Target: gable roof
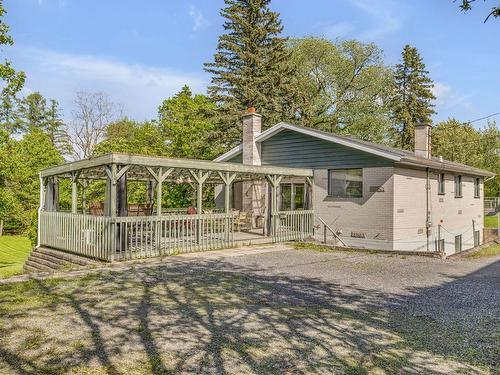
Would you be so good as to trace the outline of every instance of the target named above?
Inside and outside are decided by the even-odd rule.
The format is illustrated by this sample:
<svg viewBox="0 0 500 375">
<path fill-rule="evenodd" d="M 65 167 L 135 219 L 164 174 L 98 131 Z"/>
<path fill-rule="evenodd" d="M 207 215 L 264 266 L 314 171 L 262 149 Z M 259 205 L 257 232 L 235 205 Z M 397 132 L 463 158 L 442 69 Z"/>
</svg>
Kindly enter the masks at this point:
<svg viewBox="0 0 500 375">
<path fill-rule="evenodd" d="M 482 176 L 496 176 L 491 172 L 466 165 L 434 157 L 430 159 L 416 156 L 413 152 L 383 145 L 366 141 L 350 136 L 342 136 L 323 131 L 296 125 L 281 122 L 263 132 L 256 137 L 256 142 L 260 143 L 285 130 L 289 130 L 320 139 L 345 146 L 391 160 L 399 165 L 403 165 L 411 167 L 419 167 L 430 168 L 447 171 Z M 241 153 L 243 149 L 241 144 L 213 160 L 217 162 L 227 161 Z"/>
</svg>

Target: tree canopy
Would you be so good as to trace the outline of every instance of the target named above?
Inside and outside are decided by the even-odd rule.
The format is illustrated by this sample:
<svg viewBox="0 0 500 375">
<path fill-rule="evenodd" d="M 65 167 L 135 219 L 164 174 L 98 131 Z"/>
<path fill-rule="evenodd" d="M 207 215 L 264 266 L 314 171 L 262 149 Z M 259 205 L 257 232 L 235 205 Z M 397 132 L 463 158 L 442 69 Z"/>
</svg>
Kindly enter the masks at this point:
<svg viewBox="0 0 500 375">
<path fill-rule="evenodd" d="M 490 11 L 484 20 L 485 24 L 491 16 L 495 18 L 500 17 L 500 5 L 494 5 L 490 10 Z M 477 0 L 461 0 L 460 3 L 460 9 L 465 12 L 470 11 L 473 7 L 473 3 Z"/>
<path fill-rule="evenodd" d="M 388 104 L 392 88 L 392 74 L 390 68 L 383 64 L 382 51 L 373 44 L 366 44 L 353 40 L 334 43 L 327 39 L 310 37 L 291 41 L 290 48 L 292 52 L 292 63 L 296 68 L 294 94 L 294 115 L 293 120 L 307 126 L 327 131 L 354 135 L 366 140 L 388 143 L 390 134 L 390 112 Z"/>
<path fill-rule="evenodd" d="M 432 153 L 436 156 L 440 155 L 448 160 L 457 162 L 488 170 L 497 174 L 495 178 L 489 181 L 485 185 L 485 196 L 500 196 L 500 152 L 500 131 L 495 122 L 489 122 L 487 126 L 483 129 L 476 129 L 469 123 L 464 123 L 452 118 L 434 125 L 432 136 Z"/>
<path fill-rule="evenodd" d="M 215 129 L 214 118 L 214 113 L 216 109 L 215 103 L 208 97 L 204 95 L 193 95 L 189 87 L 185 85 L 179 93 L 170 98 L 163 101 L 158 110 L 160 131 L 167 147 L 169 156 L 202 159 L 213 159 L 223 151 L 224 147 L 218 138 L 214 136 Z"/>
</svg>

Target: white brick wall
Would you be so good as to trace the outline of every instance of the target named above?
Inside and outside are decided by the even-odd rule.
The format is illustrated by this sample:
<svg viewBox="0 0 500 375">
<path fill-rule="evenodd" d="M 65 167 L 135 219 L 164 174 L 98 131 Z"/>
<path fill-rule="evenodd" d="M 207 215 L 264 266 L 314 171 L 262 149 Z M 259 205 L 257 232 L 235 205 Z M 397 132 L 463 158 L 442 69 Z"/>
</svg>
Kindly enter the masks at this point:
<svg viewBox="0 0 500 375">
<path fill-rule="evenodd" d="M 334 198 L 328 196 L 328 170 L 314 170 L 313 206 L 316 215 L 320 216 L 333 230 L 342 232 L 340 236 L 348 246 L 378 249 L 410 251 L 427 251 L 426 220 L 426 171 L 397 167 L 363 168 L 363 198 Z M 481 183 L 481 198 L 474 198 L 474 178 L 462 175 L 462 198 L 454 198 L 454 175 L 445 173 L 445 195 L 438 195 L 437 173 L 430 172 L 430 195 L 431 225 L 429 241 L 429 250 L 434 252 L 437 238 L 445 239 L 445 253 L 450 254 L 455 253 L 455 236 L 462 233 L 462 250 L 474 247 L 472 220 L 475 220 L 475 230 L 480 231 L 480 240 L 482 244 L 483 214 L 483 187 Z M 316 219 L 316 239 L 323 240 L 323 230 L 320 222 Z M 381 186 L 384 192 L 372 192 L 369 187 Z M 363 234 L 366 238 L 354 238 L 351 234 Z M 437 225 L 442 226 L 439 234 Z"/>
<path fill-rule="evenodd" d="M 474 198 L 474 177 L 462 176 L 462 198 L 455 198 L 454 174 L 445 173 L 445 195 L 438 195 L 438 173 L 430 172 L 430 198 L 431 226 L 429 251 L 435 250 L 435 241 L 439 236 L 438 226 L 441 226 L 441 238 L 445 240 L 445 253 L 450 254 L 455 253 L 455 236 L 462 233 L 462 250 L 474 247 L 472 220 L 475 220 L 475 229 L 480 231 L 482 243 L 483 215 L 483 187 L 481 183 L 481 198 Z M 396 167 L 394 177 L 395 190 L 394 199 L 394 250 L 427 250 L 425 230 L 426 214 L 426 199 L 425 195 L 426 171 L 422 170 L 415 170 Z"/>
<path fill-rule="evenodd" d="M 321 217 L 333 230 L 342 232 L 341 237 L 346 244 L 350 246 L 379 249 L 392 249 L 393 228 L 393 168 L 389 167 L 363 168 L 363 198 L 336 198 L 328 196 L 328 174 L 326 170 L 314 170 L 313 207 L 316 215 Z M 320 241 L 323 237 L 323 231 L 321 226 L 316 232 L 316 236 Z M 366 238 L 356 238 L 351 236 L 352 233 L 363 234 Z M 370 191 L 370 187 L 381 187 L 377 192 Z M 320 225 L 318 219 L 315 224 Z"/>
</svg>

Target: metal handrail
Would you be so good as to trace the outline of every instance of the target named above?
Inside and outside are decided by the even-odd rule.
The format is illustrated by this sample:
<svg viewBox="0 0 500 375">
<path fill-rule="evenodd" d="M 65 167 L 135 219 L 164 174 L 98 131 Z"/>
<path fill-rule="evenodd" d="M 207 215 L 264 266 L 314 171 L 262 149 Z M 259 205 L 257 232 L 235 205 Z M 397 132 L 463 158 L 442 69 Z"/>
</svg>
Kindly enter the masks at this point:
<svg viewBox="0 0 500 375">
<path fill-rule="evenodd" d="M 333 230 L 319 215 L 315 215 L 315 217 L 319 219 L 324 226 L 324 243 L 326 243 L 326 229 L 327 229 L 332 233 L 335 238 L 339 240 L 344 247 L 347 247 L 346 243 L 336 234 Z"/>
</svg>

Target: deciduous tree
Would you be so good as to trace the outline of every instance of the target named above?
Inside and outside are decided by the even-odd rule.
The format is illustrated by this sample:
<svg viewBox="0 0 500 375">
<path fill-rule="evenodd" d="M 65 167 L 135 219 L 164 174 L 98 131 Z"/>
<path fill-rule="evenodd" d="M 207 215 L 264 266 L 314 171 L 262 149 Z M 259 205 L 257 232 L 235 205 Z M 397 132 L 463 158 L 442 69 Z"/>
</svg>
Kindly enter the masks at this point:
<svg viewBox="0 0 500 375">
<path fill-rule="evenodd" d="M 464 123 L 452 118 L 445 121 L 441 122 L 434 126 L 432 136 L 432 152 L 435 156 L 440 155 L 446 159 L 488 170 L 497 174 L 495 178 L 488 181 L 485 185 L 485 196 L 500 196 L 500 152 L 500 131 L 494 122 L 489 122 L 487 126 L 483 129 L 476 129 L 469 123 Z"/>
<path fill-rule="evenodd" d="M 500 17 L 500 5 L 496 5 L 492 7 L 491 6 L 490 12 L 486 17 L 484 21 L 485 22 L 487 22 L 490 17 L 494 17 L 495 18 Z M 472 4 L 477 0 L 461 0 L 460 3 L 460 8 L 461 10 L 466 12 L 471 10 L 473 6 Z"/>
<path fill-rule="evenodd" d="M 292 64 L 297 67 L 294 79 L 294 107 L 292 120 L 306 126 L 337 133 L 348 133 L 367 140 L 382 142 L 388 141 L 390 126 L 388 102 L 392 88 L 392 74 L 390 69 L 383 64 L 382 51 L 373 44 L 364 44 L 354 40 L 335 43 L 327 39 L 313 37 L 294 40 L 291 44 Z"/>
<path fill-rule="evenodd" d="M 77 159 L 89 157 L 93 155 L 95 147 L 104 138 L 107 125 L 119 119 L 122 115 L 121 107 L 111 101 L 107 95 L 101 92 L 85 92 L 83 91 L 76 94 L 75 103 L 76 108 L 73 114 L 73 120 L 70 125 L 69 134 L 71 138 L 73 146 L 73 157 Z"/>
<path fill-rule="evenodd" d="M 171 98 L 164 100 L 159 109 L 159 123 L 162 134 L 166 144 L 169 156 L 202 159 L 212 159 L 222 152 L 223 147 L 218 136 L 214 134 L 215 128 L 213 115 L 216 107 L 213 101 L 205 95 L 193 95 L 188 86 L 184 86 L 180 92 Z"/>
</svg>

